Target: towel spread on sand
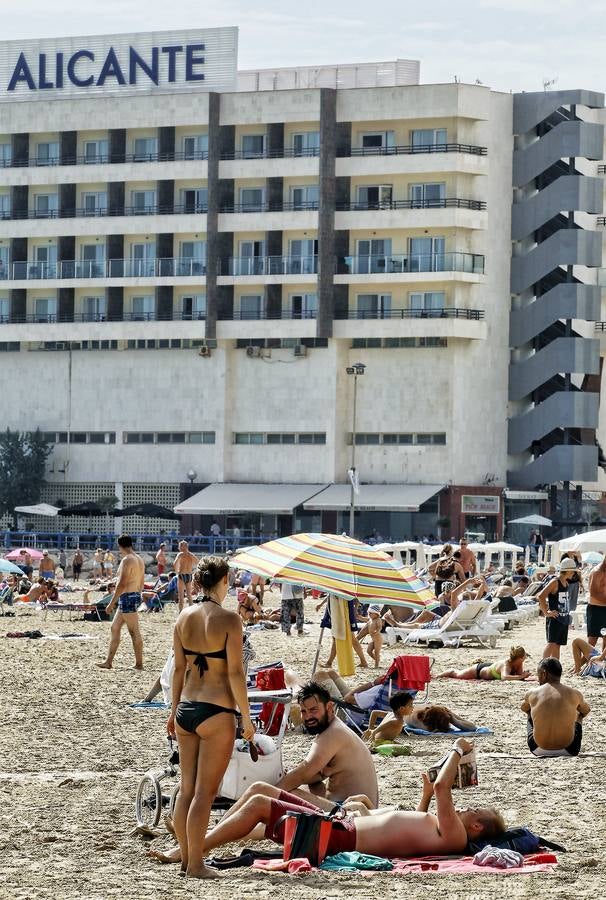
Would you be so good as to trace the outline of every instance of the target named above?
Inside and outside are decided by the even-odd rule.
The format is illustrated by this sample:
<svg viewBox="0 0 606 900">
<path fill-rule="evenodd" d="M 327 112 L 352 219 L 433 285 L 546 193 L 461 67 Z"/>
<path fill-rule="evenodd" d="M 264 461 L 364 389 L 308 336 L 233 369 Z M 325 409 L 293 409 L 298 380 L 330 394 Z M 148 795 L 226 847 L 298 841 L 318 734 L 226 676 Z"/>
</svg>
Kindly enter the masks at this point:
<svg viewBox="0 0 606 900">
<path fill-rule="evenodd" d="M 367 854 L 363 854 L 356 851 L 347 851 L 328 856 L 321 864 L 319 869 L 329 871 L 350 871 L 354 870 L 373 871 L 391 871 L 394 867 L 393 863 L 388 859 Z"/>
<path fill-rule="evenodd" d="M 400 859 L 394 860 L 394 874 L 403 875 L 414 873 L 459 874 L 528 874 L 552 871 L 557 863 L 557 858 L 553 853 L 543 852 L 524 856 L 523 865 L 507 869 L 484 865 L 479 866 L 474 864 L 473 857 L 463 857 L 458 859 L 434 857 L 427 857 Z"/>
<path fill-rule="evenodd" d="M 406 725 L 403 730 L 407 734 L 422 736 L 458 736 L 456 737 L 471 735 L 485 735 L 494 733 L 489 728 L 485 727 L 479 727 L 473 731 L 466 731 L 453 728 L 446 732 L 429 731 L 411 726 Z"/>
</svg>

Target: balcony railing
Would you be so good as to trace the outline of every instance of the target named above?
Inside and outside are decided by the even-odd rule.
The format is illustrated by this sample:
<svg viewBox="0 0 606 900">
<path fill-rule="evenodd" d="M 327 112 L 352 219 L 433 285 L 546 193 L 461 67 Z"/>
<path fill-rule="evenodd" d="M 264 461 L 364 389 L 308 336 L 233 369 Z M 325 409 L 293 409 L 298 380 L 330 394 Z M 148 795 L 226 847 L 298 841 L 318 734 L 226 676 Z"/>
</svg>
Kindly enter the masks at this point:
<svg viewBox="0 0 606 900">
<path fill-rule="evenodd" d="M 405 210 L 417 209 L 460 208 L 474 210 L 485 210 L 487 205 L 484 201 L 456 198 L 443 198 L 441 199 L 409 200 L 385 200 L 374 202 L 364 202 L 354 201 L 337 203 L 336 207 L 337 211 L 374 211 L 407 209 Z"/>
<path fill-rule="evenodd" d="M 64 166 L 94 164 L 118 164 L 175 161 L 204 160 L 208 159 L 208 151 L 195 151 L 191 152 L 179 151 L 164 153 L 111 154 L 81 155 L 45 158 L 30 157 L 26 159 L 0 159 L 0 168 L 46 167 L 53 166 Z"/>
<path fill-rule="evenodd" d="M 290 308 L 285 308 L 277 311 L 272 311 L 265 309 L 247 310 L 237 309 L 227 313 L 222 313 L 218 316 L 220 320 L 233 320 L 248 321 L 271 320 L 314 320 L 317 316 L 317 310 L 313 309 L 305 310 L 294 310 Z"/>
<path fill-rule="evenodd" d="M 92 313 L 85 313 L 63 314 L 57 313 L 39 314 L 35 313 L 25 314 L 16 313 L 8 315 L 0 315 L 0 324 L 29 324 L 84 323 L 123 322 L 164 321 L 203 321 L 206 317 L 206 310 L 182 311 L 173 310 L 168 312 L 148 311 L 139 312 L 127 311 L 120 314 Z"/>
<path fill-rule="evenodd" d="M 43 210 L 34 209 L 28 210 L 0 211 L 0 219 L 5 220 L 45 219 L 112 217 L 121 216 L 191 214 L 207 214 L 208 208 L 206 204 L 188 204 L 179 204 L 122 206 L 117 208 L 98 207 L 92 208 L 51 209 Z"/>
<path fill-rule="evenodd" d="M 303 201 L 299 202 L 293 201 L 280 201 L 276 202 L 265 201 L 258 203 L 242 203 L 223 206 L 219 212 L 228 214 L 239 213 L 282 212 L 289 211 L 306 211 L 319 209 L 319 200 L 312 201 Z"/>
<path fill-rule="evenodd" d="M 606 164 L 602 164 L 598 165 L 598 175 L 602 175 L 606 174 Z"/>
<path fill-rule="evenodd" d="M 337 155 L 341 157 L 356 156 L 401 155 L 435 153 L 465 153 L 483 156 L 487 155 L 487 148 L 481 146 L 457 143 L 432 143 L 430 144 L 414 144 L 391 146 L 352 148 L 348 151 L 340 151 Z"/>
<path fill-rule="evenodd" d="M 317 274 L 318 268 L 318 256 L 278 256 L 252 257 L 232 257 L 220 261 L 220 275 L 240 277 L 258 275 L 294 275 Z"/>
<path fill-rule="evenodd" d="M 598 216 L 596 220 L 596 222 L 597 226 L 601 227 L 605 227 L 606 225 L 606 216 Z"/>
<path fill-rule="evenodd" d="M 291 158 L 319 157 L 319 148 L 300 149 L 290 148 L 279 148 L 277 149 L 267 149 L 257 153 L 241 150 L 237 150 L 222 153 L 220 159 L 224 161 L 237 160 L 251 160 L 268 159 Z"/>
<path fill-rule="evenodd" d="M 427 309 L 405 308 L 393 308 L 388 309 L 347 309 L 336 313 L 336 319 L 354 319 L 358 320 L 379 319 L 453 319 L 478 320 L 484 319 L 485 311 L 481 309 L 455 308 Z"/>
<path fill-rule="evenodd" d="M 606 331 L 606 322 L 604 321 L 599 321 L 595 323 L 595 330 L 596 332 L 605 333 Z"/>
<path fill-rule="evenodd" d="M 337 258 L 336 267 L 337 274 L 385 274 L 383 275 L 434 272 L 462 272 L 474 274 L 484 274 L 485 257 L 483 255 L 459 252 L 446 252 L 430 255 L 392 255 L 350 256 Z"/>
<path fill-rule="evenodd" d="M 0 280 L 35 280 L 121 278 L 184 277 L 206 277 L 206 261 L 187 258 L 163 258 L 149 260 L 129 259 L 113 259 L 106 261 L 78 261 L 70 260 L 53 263 L 45 263 L 33 261 L 15 262 L 6 266 L 0 266 Z"/>
</svg>

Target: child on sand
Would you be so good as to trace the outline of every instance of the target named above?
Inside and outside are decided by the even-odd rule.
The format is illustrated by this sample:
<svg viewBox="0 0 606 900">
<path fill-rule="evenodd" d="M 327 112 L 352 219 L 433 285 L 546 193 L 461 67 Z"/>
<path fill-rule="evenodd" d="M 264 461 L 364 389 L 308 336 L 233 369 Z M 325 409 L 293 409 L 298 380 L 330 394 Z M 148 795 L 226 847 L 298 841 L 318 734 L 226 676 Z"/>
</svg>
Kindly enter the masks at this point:
<svg viewBox="0 0 606 900">
<path fill-rule="evenodd" d="M 363 735 L 363 739 L 372 747 L 376 747 L 384 743 L 391 742 L 400 735 L 405 723 L 405 717 L 411 715 L 413 710 L 413 694 L 406 691 L 400 691 L 393 695 L 389 701 L 392 712 L 387 715 L 376 728 L 369 728 Z"/>
<path fill-rule="evenodd" d="M 381 616 L 381 607 L 378 603 L 368 606 L 368 620 L 357 636 L 359 641 L 367 635 L 371 636 L 371 643 L 368 649 L 368 655 L 373 659 L 375 668 L 380 668 L 380 657 L 383 641 L 382 632 L 383 622 Z"/>
</svg>

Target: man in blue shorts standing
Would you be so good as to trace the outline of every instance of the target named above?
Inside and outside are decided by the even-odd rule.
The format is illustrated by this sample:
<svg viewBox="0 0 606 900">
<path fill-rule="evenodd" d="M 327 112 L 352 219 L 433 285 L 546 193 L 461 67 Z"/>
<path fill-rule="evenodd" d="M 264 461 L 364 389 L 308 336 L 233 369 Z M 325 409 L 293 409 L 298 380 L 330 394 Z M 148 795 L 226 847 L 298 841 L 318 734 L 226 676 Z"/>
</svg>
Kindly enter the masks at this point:
<svg viewBox="0 0 606 900">
<path fill-rule="evenodd" d="M 115 589 L 106 610 L 109 615 L 118 603 L 118 611 L 112 622 L 111 629 L 111 637 L 107 657 L 103 662 L 96 664 L 101 668 L 110 669 L 119 645 L 122 627 L 126 625 L 132 640 L 135 657 L 135 669 L 143 670 L 143 642 L 140 630 L 137 610 L 142 601 L 142 590 L 144 582 L 145 568 L 143 560 L 134 552 L 132 538 L 128 535 L 122 534 L 117 541 L 121 558 L 117 573 L 117 580 Z"/>
</svg>

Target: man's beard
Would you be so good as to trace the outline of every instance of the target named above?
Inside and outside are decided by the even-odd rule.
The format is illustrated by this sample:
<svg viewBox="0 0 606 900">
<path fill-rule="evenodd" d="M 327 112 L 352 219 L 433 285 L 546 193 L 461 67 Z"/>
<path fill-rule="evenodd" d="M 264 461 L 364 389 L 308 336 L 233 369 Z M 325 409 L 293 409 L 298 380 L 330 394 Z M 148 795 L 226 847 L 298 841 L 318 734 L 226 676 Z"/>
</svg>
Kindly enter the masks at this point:
<svg viewBox="0 0 606 900">
<path fill-rule="evenodd" d="M 306 732 L 312 735 L 318 735 L 327 729 L 330 723 L 328 713 L 325 713 L 320 719 L 305 723 L 304 727 Z"/>
</svg>

